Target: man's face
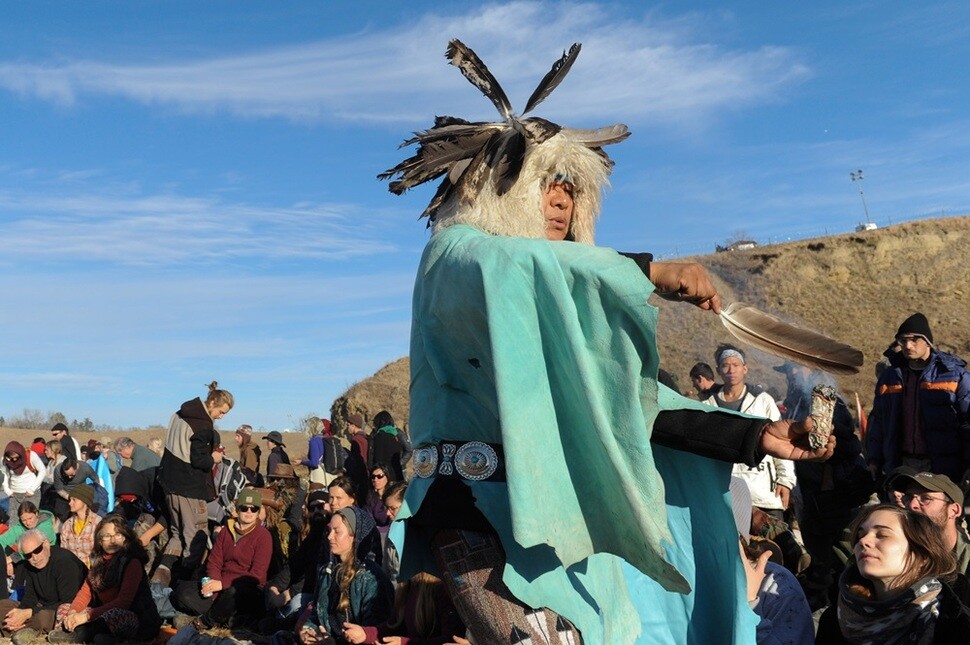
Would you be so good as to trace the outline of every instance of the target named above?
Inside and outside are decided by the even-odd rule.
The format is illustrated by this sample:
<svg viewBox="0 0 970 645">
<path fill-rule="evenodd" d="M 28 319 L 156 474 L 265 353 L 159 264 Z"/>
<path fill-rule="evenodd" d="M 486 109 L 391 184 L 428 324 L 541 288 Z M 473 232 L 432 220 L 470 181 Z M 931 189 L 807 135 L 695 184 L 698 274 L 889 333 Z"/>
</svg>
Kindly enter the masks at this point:
<svg viewBox="0 0 970 645">
<path fill-rule="evenodd" d="M 574 204 L 573 195 L 574 189 L 571 183 L 553 182 L 548 187 L 543 197 L 542 205 L 546 226 L 545 230 L 546 238 L 551 241 L 560 241 L 565 240 L 569 233 L 573 216 Z"/>
<path fill-rule="evenodd" d="M 726 385 L 736 385 L 743 384 L 745 377 L 748 372 L 748 368 L 740 358 L 735 356 L 731 356 L 722 359 L 718 367 L 718 372 Z"/>
<path fill-rule="evenodd" d="M 228 412 L 230 410 L 230 406 L 227 404 L 223 404 L 208 408 L 209 414 L 212 420 L 219 420 L 223 418 Z"/>
<path fill-rule="evenodd" d="M 118 453 L 125 459 L 131 459 L 133 452 L 134 446 L 128 446 L 121 449 Z"/>
<path fill-rule="evenodd" d="M 48 542 L 32 536 L 24 540 L 22 546 L 22 552 L 29 565 L 38 570 L 45 568 L 49 562 L 50 558 L 50 546 Z"/>
<path fill-rule="evenodd" d="M 77 469 L 75 468 L 68 468 L 63 470 L 63 472 L 66 479 L 69 480 L 73 479 L 76 473 Z"/>
<path fill-rule="evenodd" d="M 51 432 L 52 438 L 57 441 L 59 441 L 64 434 L 64 432 L 60 430 L 55 430 Z"/>
<path fill-rule="evenodd" d="M 905 508 L 913 512 L 923 514 L 928 517 L 939 527 L 945 528 L 949 522 L 959 514 L 959 505 L 951 502 L 943 492 L 932 491 L 915 484 L 911 484 L 905 488 L 902 499 Z"/>
<path fill-rule="evenodd" d="M 900 345 L 902 353 L 908 361 L 919 361 L 928 359 L 931 352 L 930 344 L 922 336 L 907 334 L 896 338 L 897 343 Z"/>
<path fill-rule="evenodd" d="M 690 378 L 695 389 L 699 394 L 715 385 L 714 381 L 702 375 L 698 375 Z"/>
<path fill-rule="evenodd" d="M 350 434 L 356 434 L 360 432 L 361 428 L 358 426 L 352 423 L 348 423 L 348 430 Z"/>
</svg>

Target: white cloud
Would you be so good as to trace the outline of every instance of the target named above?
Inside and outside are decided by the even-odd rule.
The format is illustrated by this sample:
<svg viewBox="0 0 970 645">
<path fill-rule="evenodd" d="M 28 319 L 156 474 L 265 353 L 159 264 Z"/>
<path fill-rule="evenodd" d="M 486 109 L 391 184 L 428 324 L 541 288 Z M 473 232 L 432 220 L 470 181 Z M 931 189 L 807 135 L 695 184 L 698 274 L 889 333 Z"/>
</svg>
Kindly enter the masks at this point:
<svg viewBox="0 0 970 645">
<path fill-rule="evenodd" d="M 396 250 L 379 225 L 380 217 L 354 217 L 360 208 L 348 205 L 298 204 L 280 207 L 235 203 L 214 197 L 194 197 L 172 194 L 150 195 L 120 195 L 82 190 L 59 195 L 8 189 L 0 191 L 0 237 L 4 242 L 4 260 L 38 258 L 55 248 L 60 260 L 107 261 L 120 264 L 149 266 L 229 262 L 247 259 L 263 261 L 313 259 L 343 260 Z"/>
<path fill-rule="evenodd" d="M 397 121 L 424 123 L 433 112 L 493 118 L 490 105 L 441 58 L 448 37 L 459 37 L 479 52 L 519 108 L 554 60 L 572 41 L 583 41 L 584 50 L 570 76 L 539 113 L 571 122 L 588 117 L 613 118 L 612 113 L 630 121 L 677 123 L 695 129 L 716 111 L 781 99 L 786 87 L 811 75 L 794 51 L 784 47 L 734 49 L 706 42 L 697 32 L 706 19 L 690 15 L 667 22 L 654 14 L 623 20 L 604 5 L 517 2 L 476 8 L 460 15 L 426 15 L 409 24 L 294 46 L 285 46 L 244 54 L 191 60 L 174 56 L 163 64 L 84 60 L 61 62 L 0 62 L 0 86 L 20 95 L 71 106 L 86 96 L 113 96 L 194 113 L 227 112 L 245 117 L 279 117 L 296 120 Z M 155 54 L 146 48 L 146 59 Z"/>
</svg>

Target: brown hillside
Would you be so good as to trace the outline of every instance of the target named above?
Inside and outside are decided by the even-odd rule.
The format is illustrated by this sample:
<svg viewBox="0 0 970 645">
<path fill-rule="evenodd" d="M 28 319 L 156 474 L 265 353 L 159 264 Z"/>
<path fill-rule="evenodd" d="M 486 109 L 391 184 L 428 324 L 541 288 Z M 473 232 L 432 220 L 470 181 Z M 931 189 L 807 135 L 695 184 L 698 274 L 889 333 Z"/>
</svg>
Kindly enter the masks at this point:
<svg viewBox="0 0 970 645">
<path fill-rule="evenodd" d="M 917 310 L 927 315 L 938 347 L 965 357 L 970 356 L 970 308 L 967 297 L 970 286 L 970 266 L 967 262 L 967 251 L 970 247 L 970 217 L 956 217 L 906 223 L 882 229 L 800 241 L 691 258 L 706 266 L 715 279 L 726 303 L 741 300 L 791 322 L 811 328 L 858 347 L 865 353 L 866 364 L 860 375 L 839 378 L 844 393 L 858 392 L 864 405 L 870 404 L 875 380 L 874 369 L 902 320 Z M 661 310 L 658 336 L 663 366 L 677 376 L 680 385 L 690 387 L 687 371 L 699 360 L 713 364 L 713 351 L 719 342 L 734 342 L 716 317 L 690 307 L 657 300 Z M 767 367 L 782 361 L 755 351 L 752 357 L 752 380 L 784 390 L 784 379 Z"/>
<path fill-rule="evenodd" d="M 331 407 L 331 421 L 338 430 L 345 430 L 348 416 L 355 413 L 362 414 L 368 424 L 380 410 L 387 410 L 394 419 L 397 426 L 402 428 L 406 425 L 409 413 L 409 361 L 406 356 L 384 366 L 372 376 L 353 385 L 342 395 L 336 399 Z"/>
<path fill-rule="evenodd" d="M 901 321 L 915 311 L 922 311 L 929 319 L 937 347 L 970 358 L 970 263 L 966 260 L 970 246 L 970 216 L 911 222 L 881 229 L 689 258 L 707 267 L 726 302 L 743 301 L 789 321 L 822 332 L 862 349 L 867 362 L 860 375 L 839 378 L 843 392 L 850 396 L 857 391 L 864 406 L 870 405 L 875 382 L 874 369 Z M 688 369 L 698 360 L 713 364 L 713 351 L 719 342 L 734 342 L 716 317 L 691 306 L 651 299 L 661 309 L 658 333 L 662 366 L 673 374 L 683 391 L 689 389 Z M 408 364 L 406 356 L 386 366 L 374 376 L 355 385 L 335 402 L 331 414 L 342 428 L 348 413 L 361 412 L 369 419 L 380 409 L 389 409 L 399 425 L 407 422 Z M 751 365 L 750 381 L 784 390 L 784 379 L 770 368 L 782 361 L 751 349 L 749 358 Z"/>
</svg>

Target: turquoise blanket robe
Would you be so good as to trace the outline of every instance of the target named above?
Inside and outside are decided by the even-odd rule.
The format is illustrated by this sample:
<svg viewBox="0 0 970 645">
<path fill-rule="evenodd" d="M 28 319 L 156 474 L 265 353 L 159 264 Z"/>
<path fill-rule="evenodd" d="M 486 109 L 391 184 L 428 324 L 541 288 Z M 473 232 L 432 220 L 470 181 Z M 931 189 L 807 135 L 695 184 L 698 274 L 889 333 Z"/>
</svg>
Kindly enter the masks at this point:
<svg viewBox="0 0 970 645">
<path fill-rule="evenodd" d="M 500 535 L 508 560 L 503 579 L 515 596 L 532 607 L 546 606 L 572 620 L 588 643 L 753 643 L 757 616 L 748 608 L 728 490 L 731 465 L 650 445 L 651 427 L 659 410 L 690 407 L 707 412 L 713 408 L 682 398 L 657 384 L 656 309 L 645 302 L 654 288 L 634 263 L 611 250 L 575 243 L 492 236 L 465 225 L 454 225 L 433 235 L 423 255 L 414 291 L 411 348 L 411 431 L 415 447 L 445 440 L 503 443 L 507 482 L 468 482 L 478 506 Z M 402 578 L 432 566 L 419 545 L 404 542 L 402 529 L 394 530 L 402 555 Z M 433 479 L 413 479 L 398 520 L 416 513 Z"/>
</svg>

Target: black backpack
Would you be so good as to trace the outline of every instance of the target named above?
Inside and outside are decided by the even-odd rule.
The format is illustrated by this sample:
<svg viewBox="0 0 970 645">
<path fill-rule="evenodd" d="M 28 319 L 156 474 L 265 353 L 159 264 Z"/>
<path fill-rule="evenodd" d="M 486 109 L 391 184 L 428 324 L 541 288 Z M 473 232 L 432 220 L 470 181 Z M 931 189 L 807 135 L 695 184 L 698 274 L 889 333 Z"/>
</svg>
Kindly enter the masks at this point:
<svg viewBox="0 0 970 645">
<path fill-rule="evenodd" d="M 343 447 L 336 437 L 327 437 L 323 439 L 324 447 L 324 453 L 322 461 L 322 465 L 325 471 L 330 474 L 335 474 L 339 471 L 343 471 L 345 462 L 348 455 L 347 449 Z"/>
</svg>

